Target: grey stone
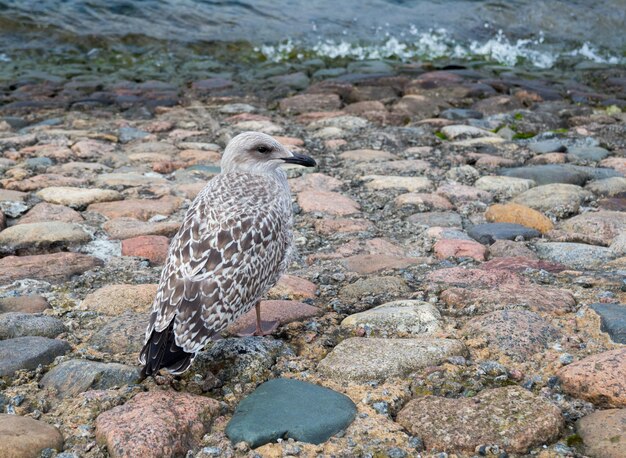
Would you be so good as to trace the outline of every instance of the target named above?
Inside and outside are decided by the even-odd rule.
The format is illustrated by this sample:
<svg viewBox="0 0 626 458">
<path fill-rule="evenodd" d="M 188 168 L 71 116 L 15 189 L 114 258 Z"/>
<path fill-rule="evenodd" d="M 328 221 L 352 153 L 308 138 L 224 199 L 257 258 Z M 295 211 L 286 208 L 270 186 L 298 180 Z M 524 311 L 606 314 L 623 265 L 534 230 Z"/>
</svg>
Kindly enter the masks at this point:
<svg viewBox="0 0 626 458">
<path fill-rule="evenodd" d="M 65 341 L 36 336 L 29 336 L 0 341 L 0 377 L 5 376 L 10 376 L 16 371 L 23 369 L 34 369 L 40 364 L 45 365 L 51 363 L 56 357 L 64 354 L 70 350 L 70 345 Z"/>
<path fill-rule="evenodd" d="M 258 380 L 272 376 L 270 370 L 279 356 L 293 356 L 294 354 L 290 347 L 281 340 L 276 340 L 271 338 L 253 337 L 246 337 L 242 338 L 230 338 L 216 341 L 210 348 L 198 354 L 194 363 L 194 370 L 199 373 L 211 373 L 225 383 L 230 381 L 238 383 L 258 383 Z"/>
<path fill-rule="evenodd" d="M 574 162 L 578 160 L 586 161 L 597 162 L 605 158 L 610 155 L 609 151 L 601 147 L 587 146 L 579 146 L 575 147 L 569 147 L 567 157 L 570 161 Z"/>
<path fill-rule="evenodd" d="M 543 141 L 540 141 L 533 143 L 528 144 L 528 147 L 534 152 L 540 154 L 555 152 L 564 152 L 568 149 L 560 142 L 555 140 L 547 140 Z"/>
<path fill-rule="evenodd" d="M 150 133 L 131 127 L 121 127 L 119 130 L 119 139 L 121 143 L 126 143 L 130 142 L 134 140 L 138 140 L 149 136 Z"/>
<path fill-rule="evenodd" d="M 318 371 L 323 375 L 336 380 L 361 382 L 374 381 L 382 381 L 388 378 L 405 377 L 411 373 L 425 367 L 438 364 L 452 356 L 467 356 L 467 351 L 465 347 L 460 341 L 451 339 L 425 338 L 416 339 L 386 338 L 362 338 L 356 337 L 347 339 L 338 344 L 318 365 Z"/>
<path fill-rule="evenodd" d="M 225 431 L 233 443 L 245 441 L 253 448 L 281 439 L 293 439 L 297 441 L 318 444 L 327 441 L 330 437 L 346 428 L 354 419 L 357 412 L 355 404 L 346 396 L 326 388 L 301 381 L 280 378 L 268 381 L 260 386 L 239 404 Z"/>
<path fill-rule="evenodd" d="M 117 353 L 136 353 L 140 351 L 143 346 L 145 331 L 148 321 L 148 314 L 126 313 L 118 317 L 111 319 L 98 331 L 88 340 L 89 344 L 102 351 L 114 354 Z"/>
<path fill-rule="evenodd" d="M 560 165 L 551 164 L 547 165 L 528 166 L 513 168 L 505 168 L 500 170 L 501 175 L 534 180 L 537 185 L 543 185 L 557 183 L 561 183 L 579 185 L 584 185 L 589 179 L 588 174 L 581 170 L 566 166 Z"/>
<path fill-rule="evenodd" d="M 626 344 L 626 304 L 596 303 L 590 305 L 590 308 L 594 310 L 601 318 L 601 330 L 607 333 L 615 343 Z"/>
<path fill-rule="evenodd" d="M 26 336 L 40 336 L 53 338 L 66 331 L 62 321 L 53 317 L 40 314 L 9 312 L 0 314 L 0 339 L 7 339 Z"/>
<path fill-rule="evenodd" d="M 455 212 L 428 212 L 424 213 L 418 213 L 411 216 L 406 220 L 413 224 L 431 227 L 462 227 L 462 220 L 460 215 Z"/>
<path fill-rule="evenodd" d="M 61 398 L 74 396 L 85 391 L 95 389 L 108 389 L 113 387 L 134 384 L 140 380 L 140 373 L 139 368 L 116 363 L 106 363 L 83 360 L 68 360 L 55 367 L 42 378 L 40 385 L 44 388 L 52 389 Z"/>
<path fill-rule="evenodd" d="M 521 236 L 525 240 L 541 236 L 540 232 L 536 230 L 519 224 L 509 223 L 485 223 L 472 226 L 467 232 L 470 237 L 483 244 L 489 245 L 493 243 L 497 240 L 514 240 Z"/>
<path fill-rule="evenodd" d="M 484 114 L 476 110 L 466 109 L 462 109 L 452 108 L 450 109 L 444 110 L 440 113 L 440 117 L 450 120 L 478 119 L 482 119 Z"/>
<path fill-rule="evenodd" d="M 411 336 L 432 334 L 440 330 L 442 326 L 440 313 L 434 305 L 430 303 L 416 300 L 401 300 L 386 303 L 369 310 L 348 316 L 341 323 L 341 327 L 348 330 L 363 329 L 367 336 L 379 336 L 383 337 L 394 336 Z"/>
<path fill-rule="evenodd" d="M 601 266 L 611 260 L 614 256 L 612 250 L 608 248 L 578 243 L 553 242 L 541 243 L 536 245 L 536 250 L 539 257 L 550 261 L 559 263 L 575 269 L 596 268 Z"/>
<path fill-rule="evenodd" d="M 619 195 L 623 193 L 626 194 L 626 178 L 622 177 L 612 177 L 608 178 L 592 181 L 585 186 L 585 189 L 589 190 L 595 194 L 602 196 L 606 196 L 610 197 Z"/>
<path fill-rule="evenodd" d="M 573 214 L 578 213 L 581 205 L 593 198 L 593 194 L 579 186 L 568 184 L 555 183 L 532 188 L 525 192 L 515 197 L 512 202 L 527 206 L 536 210 L 561 218 Z"/>
</svg>

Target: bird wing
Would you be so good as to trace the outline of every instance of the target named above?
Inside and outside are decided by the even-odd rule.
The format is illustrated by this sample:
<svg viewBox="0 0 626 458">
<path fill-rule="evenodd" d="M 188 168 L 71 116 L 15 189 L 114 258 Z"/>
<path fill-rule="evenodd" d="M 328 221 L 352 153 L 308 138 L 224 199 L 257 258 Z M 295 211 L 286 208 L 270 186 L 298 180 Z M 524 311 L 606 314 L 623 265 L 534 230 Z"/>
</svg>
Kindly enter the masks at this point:
<svg viewBox="0 0 626 458">
<path fill-rule="evenodd" d="M 254 205 L 246 205 L 240 201 L 235 205 L 211 205 L 211 188 L 193 203 L 180 229 L 171 245 L 166 265 L 163 271 L 146 335 L 147 342 L 153 330 L 160 332 L 168 328 L 174 319 L 173 327 L 176 344 L 186 352 L 193 353 L 200 351 L 212 335 L 222 330 L 231 322 L 250 309 L 277 280 L 290 242 L 290 212 L 287 219 L 284 206 L 279 205 L 267 194 L 272 191 L 261 186 L 253 196 Z"/>
</svg>

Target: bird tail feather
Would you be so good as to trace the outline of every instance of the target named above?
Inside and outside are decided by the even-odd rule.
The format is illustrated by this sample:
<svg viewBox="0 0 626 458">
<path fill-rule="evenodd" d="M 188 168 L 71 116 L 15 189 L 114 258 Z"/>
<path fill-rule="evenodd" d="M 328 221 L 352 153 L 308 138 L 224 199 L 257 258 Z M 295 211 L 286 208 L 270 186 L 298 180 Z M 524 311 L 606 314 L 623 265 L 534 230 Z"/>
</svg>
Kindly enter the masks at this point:
<svg viewBox="0 0 626 458">
<path fill-rule="evenodd" d="M 180 374 L 188 369 L 193 361 L 195 354 L 184 351 L 181 347 L 176 344 L 174 330 L 175 320 L 172 320 L 168 327 L 162 331 L 153 330 L 149 338 L 141 351 L 139 359 L 144 365 L 141 372 L 143 378 L 144 377 L 155 374 L 163 367 L 173 374 Z"/>
</svg>

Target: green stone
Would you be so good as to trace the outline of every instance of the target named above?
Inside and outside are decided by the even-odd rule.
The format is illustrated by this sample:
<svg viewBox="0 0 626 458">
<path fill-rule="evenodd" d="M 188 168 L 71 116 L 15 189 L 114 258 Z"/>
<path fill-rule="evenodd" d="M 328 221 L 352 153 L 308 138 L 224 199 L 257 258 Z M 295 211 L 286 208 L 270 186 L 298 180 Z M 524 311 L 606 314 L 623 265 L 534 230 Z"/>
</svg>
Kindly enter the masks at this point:
<svg viewBox="0 0 626 458">
<path fill-rule="evenodd" d="M 356 416 L 356 406 L 347 396 L 317 385 L 290 379 L 273 379 L 261 385 L 240 403 L 226 429 L 226 434 L 234 444 L 245 440 L 253 449 L 281 438 L 285 439 L 292 438 L 298 441 L 316 444 L 324 442 L 333 435 L 346 428 Z"/>
</svg>

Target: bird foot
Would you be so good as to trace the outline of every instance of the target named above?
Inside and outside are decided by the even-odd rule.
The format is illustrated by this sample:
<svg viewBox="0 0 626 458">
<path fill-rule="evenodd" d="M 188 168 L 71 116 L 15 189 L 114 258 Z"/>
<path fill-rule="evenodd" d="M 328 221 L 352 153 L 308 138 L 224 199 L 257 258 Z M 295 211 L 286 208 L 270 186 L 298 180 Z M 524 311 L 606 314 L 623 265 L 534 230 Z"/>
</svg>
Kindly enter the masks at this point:
<svg viewBox="0 0 626 458">
<path fill-rule="evenodd" d="M 274 333 L 278 328 L 281 322 L 277 321 L 261 321 L 260 329 L 257 325 L 251 325 L 245 328 L 236 334 L 238 337 L 261 336 L 265 336 Z"/>
</svg>

